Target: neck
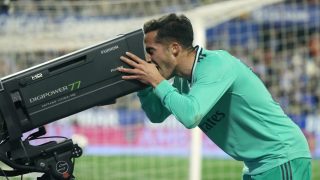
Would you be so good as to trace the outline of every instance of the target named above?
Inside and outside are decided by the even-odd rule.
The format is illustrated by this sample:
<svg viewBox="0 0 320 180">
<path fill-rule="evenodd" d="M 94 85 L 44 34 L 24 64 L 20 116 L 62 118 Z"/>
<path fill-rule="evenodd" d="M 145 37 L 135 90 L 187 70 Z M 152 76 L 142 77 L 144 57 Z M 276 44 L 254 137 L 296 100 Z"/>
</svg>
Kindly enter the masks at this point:
<svg viewBox="0 0 320 180">
<path fill-rule="evenodd" d="M 177 68 L 176 66 L 175 74 L 178 76 L 185 78 L 189 80 L 191 80 L 192 72 L 197 50 L 198 49 L 195 49 L 191 51 L 192 52 L 186 50 L 181 53 L 177 59 L 178 63 Z"/>
</svg>

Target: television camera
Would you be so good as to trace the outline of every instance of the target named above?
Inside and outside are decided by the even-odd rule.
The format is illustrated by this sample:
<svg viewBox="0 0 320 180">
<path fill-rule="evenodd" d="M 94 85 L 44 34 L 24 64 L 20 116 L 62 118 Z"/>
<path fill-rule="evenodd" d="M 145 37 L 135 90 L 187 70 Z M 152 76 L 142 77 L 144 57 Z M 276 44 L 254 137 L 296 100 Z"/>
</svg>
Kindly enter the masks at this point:
<svg viewBox="0 0 320 180">
<path fill-rule="evenodd" d="M 32 145 L 31 141 L 42 138 L 46 133 L 45 125 L 60 119 L 95 106 L 113 104 L 117 98 L 144 88 L 143 84 L 137 81 L 125 81 L 121 79 L 122 74 L 116 69 L 120 67 L 130 67 L 120 60 L 120 56 L 125 55 L 125 51 L 129 51 L 144 59 L 145 55 L 143 40 L 144 35 L 142 29 L 141 29 L 121 35 L 101 43 L 71 53 L 0 79 L 0 160 L 13 169 L 11 170 L 4 170 L 0 168 L 0 176 L 8 177 L 21 175 L 33 172 L 41 173 L 41 176 L 36 179 L 45 180 L 76 179 L 73 175 L 74 165 L 74 159 L 82 156 L 82 149 L 70 139 L 66 138 L 63 142 L 51 141 L 38 145 Z M 28 134 L 28 132 L 32 132 L 25 138 L 23 138 L 24 133 Z"/>
</svg>

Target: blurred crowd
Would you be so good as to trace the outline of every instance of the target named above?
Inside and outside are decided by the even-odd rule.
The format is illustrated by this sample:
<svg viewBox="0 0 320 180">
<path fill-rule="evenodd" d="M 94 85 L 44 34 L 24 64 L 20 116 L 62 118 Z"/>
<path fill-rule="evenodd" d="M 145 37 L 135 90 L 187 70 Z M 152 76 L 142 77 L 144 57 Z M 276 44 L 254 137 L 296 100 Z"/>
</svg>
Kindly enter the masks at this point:
<svg viewBox="0 0 320 180">
<path fill-rule="evenodd" d="M 320 124 L 320 34 L 320 24 L 310 29 L 306 26 L 293 25 L 292 27 L 261 26 L 259 32 L 258 40 L 249 40 L 245 45 L 238 42 L 230 42 L 230 36 L 225 33 L 229 28 L 227 23 L 225 31 L 220 34 L 223 38 L 211 39 L 207 39 L 207 47 L 210 49 L 223 49 L 228 50 L 234 55 L 246 63 L 266 85 L 274 99 L 279 103 L 285 112 L 303 131 L 308 140 L 311 151 L 314 153 L 319 144 Z M 243 36 L 240 32 L 237 36 Z"/>
<path fill-rule="evenodd" d="M 4 4 L 0 5 L 0 14 L 13 14 L 17 15 L 21 14 L 28 15 L 34 15 L 63 16 L 67 16 L 76 14 L 78 16 L 96 16 L 125 17 L 133 17 L 151 15 L 194 8 L 194 7 L 216 2 L 220 1 L 222 0 L 105 0 L 93 0 L 89 1 L 77 0 L 4 0 Z"/>
<path fill-rule="evenodd" d="M 306 115 L 320 115 L 320 67 L 320 32 L 315 32 L 306 37 L 304 37 L 306 41 L 302 43 L 297 42 L 293 45 L 288 44 L 289 39 L 285 39 L 287 44 L 283 47 L 279 49 L 275 38 L 264 43 L 274 44 L 273 46 L 263 47 L 258 47 L 251 49 L 247 46 L 230 46 L 225 48 L 214 46 L 214 41 L 208 44 L 208 49 L 225 49 L 231 51 L 231 53 L 238 57 L 251 67 L 254 72 L 261 78 L 276 100 L 282 105 L 283 109 L 297 121 L 301 121 L 301 118 L 306 118 Z M 66 54 L 68 52 L 56 52 L 53 50 L 46 52 L 29 52 L 13 54 L 0 55 L 0 73 L 1 77 L 27 68 L 46 61 Z M 122 101 L 117 105 L 126 108 L 137 108 L 139 103 L 131 103 L 136 97 L 123 98 L 131 102 L 127 104 L 126 100 Z"/>
<path fill-rule="evenodd" d="M 223 45 L 228 40 L 221 38 L 219 43 L 208 39 L 207 47 L 210 49 L 226 49 L 249 65 L 253 70 L 263 81 L 271 92 L 274 98 L 280 103 L 283 108 L 301 127 L 305 127 L 306 118 L 313 116 L 320 117 L 320 81 L 320 36 L 319 29 L 314 30 L 297 38 L 295 34 L 287 34 L 286 37 L 278 37 L 274 35 L 279 31 L 283 31 L 283 29 L 278 30 L 270 30 L 269 35 L 267 39 L 260 39 L 257 46 L 245 46 L 234 44 Z M 60 14 L 77 11 L 81 14 L 85 15 L 91 14 L 84 10 L 89 8 L 78 9 L 76 8 L 83 7 L 83 3 L 88 3 L 88 6 L 105 5 L 90 9 L 101 10 L 111 13 L 111 9 L 117 9 L 110 5 L 127 4 L 128 12 L 132 12 L 136 2 L 138 6 L 143 2 L 145 6 L 149 1 L 139 1 L 135 0 L 127 1 L 116 1 L 112 0 L 106 1 L 88 1 L 70 0 L 66 1 L 40 0 L 6 0 L 1 4 L 0 13 L 5 13 L 22 14 L 26 12 L 30 13 L 53 12 Z M 68 53 L 64 51 L 49 50 L 45 52 L 28 52 L 0 54 L 0 77 L 2 77 Z M 187 4 L 198 5 L 215 2 L 220 0 L 177 0 L 159 1 L 155 0 L 152 4 L 156 7 L 166 7 L 168 11 L 174 11 L 183 4 Z M 139 104 L 135 94 L 121 98 L 115 106 L 117 108 L 139 108 Z M 303 3 L 316 4 L 320 2 L 319 0 L 288 0 L 287 3 Z M 121 13 L 125 13 L 126 6 L 120 6 Z M 309 31 L 309 29 L 302 27 L 302 31 Z M 141 10 L 149 10 L 141 6 Z M 102 8 L 111 8 L 110 11 Z M 54 2 L 55 6 L 49 6 Z M 243 36 L 239 33 L 238 36 Z"/>
<path fill-rule="evenodd" d="M 320 131 L 320 28 L 320 22 L 315 22 L 315 27 L 310 28 L 307 24 L 290 27 L 264 27 L 263 24 L 254 31 L 247 27 L 247 32 L 242 32 L 241 25 L 247 20 L 251 21 L 249 16 L 245 15 L 235 20 L 240 25 L 235 27 L 235 31 L 231 33 L 227 32 L 234 27 L 228 27 L 219 34 L 213 32 L 212 37 L 207 35 L 207 49 L 223 49 L 228 51 L 246 63 L 257 75 L 265 84 L 270 91 L 275 100 L 280 103 L 283 109 L 300 127 L 304 132 L 308 140 L 310 147 L 313 151 L 318 147 Z M 26 27 L 31 19 L 30 16 L 45 16 L 62 18 L 74 15 L 87 17 L 96 16 L 125 17 L 144 16 L 153 14 L 178 11 L 214 2 L 221 1 L 217 0 L 125 0 L 118 1 L 114 0 L 103 1 L 99 0 L 88 1 L 72 0 L 5 0 L 0 3 L 0 15 L 17 17 L 21 16 L 28 19 L 22 23 L 24 29 L 22 33 L 25 33 Z M 16 51 L 8 52 L 0 52 L 0 78 L 69 53 L 71 50 L 65 50 L 49 49 L 45 51 L 21 51 L 20 53 L 18 48 Z M 110 110 L 115 110 L 121 114 L 122 119 L 129 120 L 130 124 L 141 124 L 141 118 L 137 118 L 133 115 L 140 115 L 136 112 L 141 112 L 140 103 L 135 93 L 119 98 L 116 103 L 108 106 L 91 108 L 91 112 L 87 113 L 95 116 L 95 118 L 89 118 L 85 115 L 84 122 L 87 120 L 97 119 L 98 112 L 102 113 L 100 122 L 113 122 L 111 121 L 104 121 L 106 114 L 111 115 Z M 286 0 L 285 3 L 289 4 L 300 3 L 319 6 L 320 0 Z M 230 42 L 230 38 L 234 37 L 240 40 L 249 34 L 253 38 L 246 44 Z M 45 23 L 41 24 L 38 21 L 34 21 L 31 26 L 37 23 L 43 26 L 51 26 Z M 81 123 L 81 115 L 76 120 L 71 122 Z M 259 37 L 255 39 L 253 33 L 258 33 Z M 12 27 L 21 27 L 12 22 Z M 0 28 L 2 23 L 6 23 L 6 21 L 0 21 Z M 319 12 L 315 14 L 319 17 Z M 124 119 L 122 115 L 127 115 Z M 106 118 L 112 119 L 112 116 Z"/>
<path fill-rule="evenodd" d="M 284 39 L 279 38 L 278 36 L 270 37 L 259 42 L 255 46 L 227 45 L 225 49 L 230 50 L 232 54 L 238 57 L 251 67 L 254 72 L 260 77 L 270 91 L 275 100 L 280 103 L 285 112 L 302 128 L 307 128 L 306 125 L 308 119 L 315 118 L 318 122 L 320 118 L 320 33 L 319 29 L 308 34 L 305 34 L 302 38 L 297 34 L 293 35 L 287 34 Z M 209 48 L 213 49 L 222 48 L 214 44 L 217 42 L 210 42 L 208 45 Z"/>
</svg>

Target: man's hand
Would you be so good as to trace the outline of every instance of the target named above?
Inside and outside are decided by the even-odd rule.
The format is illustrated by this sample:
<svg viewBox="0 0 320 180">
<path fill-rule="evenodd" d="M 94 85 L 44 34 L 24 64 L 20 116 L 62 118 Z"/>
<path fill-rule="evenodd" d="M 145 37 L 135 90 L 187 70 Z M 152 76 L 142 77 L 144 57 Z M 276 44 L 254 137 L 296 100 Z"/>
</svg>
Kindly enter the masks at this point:
<svg viewBox="0 0 320 180">
<path fill-rule="evenodd" d="M 165 79 L 159 72 L 155 64 L 147 62 L 141 59 L 137 56 L 129 52 L 125 52 L 128 57 L 122 56 L 119 58 L 133 68 L 119 68 L 118 71 L 123 72 L 129 74 L 121 77 L 126 80 L 131 80 L 133 79 L 141 81 L 143 83 L 156 87 L 161 81 Z"/>
</svg>

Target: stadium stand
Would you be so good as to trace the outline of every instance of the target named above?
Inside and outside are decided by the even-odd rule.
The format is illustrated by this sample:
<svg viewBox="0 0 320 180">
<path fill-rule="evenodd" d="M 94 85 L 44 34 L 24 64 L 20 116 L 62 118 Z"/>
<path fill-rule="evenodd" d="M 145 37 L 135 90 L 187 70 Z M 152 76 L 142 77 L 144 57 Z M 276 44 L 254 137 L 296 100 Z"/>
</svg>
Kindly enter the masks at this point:
<svg viewBox="0 0 320 180">
<path fill-rule="evenodd" d="M 274 97 L 288 114 L 300 127 L 304 132 L 308 140 L 314 159 L 313 179 L 319 179 L 320 136 L 320 0 L 286 0 L 251 11 L 206 29 L 206 46 L 210 49 L 226 49 L 247 63 L 252 69 L 264 82 Z M 219 0 L 95 0 L 90 1 L 74 0 L 4 0 L 0 6 L 0 77 L 2 77 L 95 43 L 111 37 L 129 29 L 139 28 L 144 18 L 164 13 L 175 12 L 179 13 L 225 1 Z M 76 164 L 75 174 L 80 179 L 89 179 L 98 180 L 106 178 L 113 179 L 149 179 L 153 180 L 168 179 L 188 179 L 189 147 L 190 134 L 171 117 L 166 124 L 155 125 L 150 124 L 140 109 L 140 104 L 135 94 L 118 99 L 115 105 L 96 107 L 48 125 L 49 135 L 81 136 L 86 156 Z M 202 179 L 239 179 L 241 172 L 242 164 L 232 161 L 207 139 L 203 137 Z"/>
</svg>

